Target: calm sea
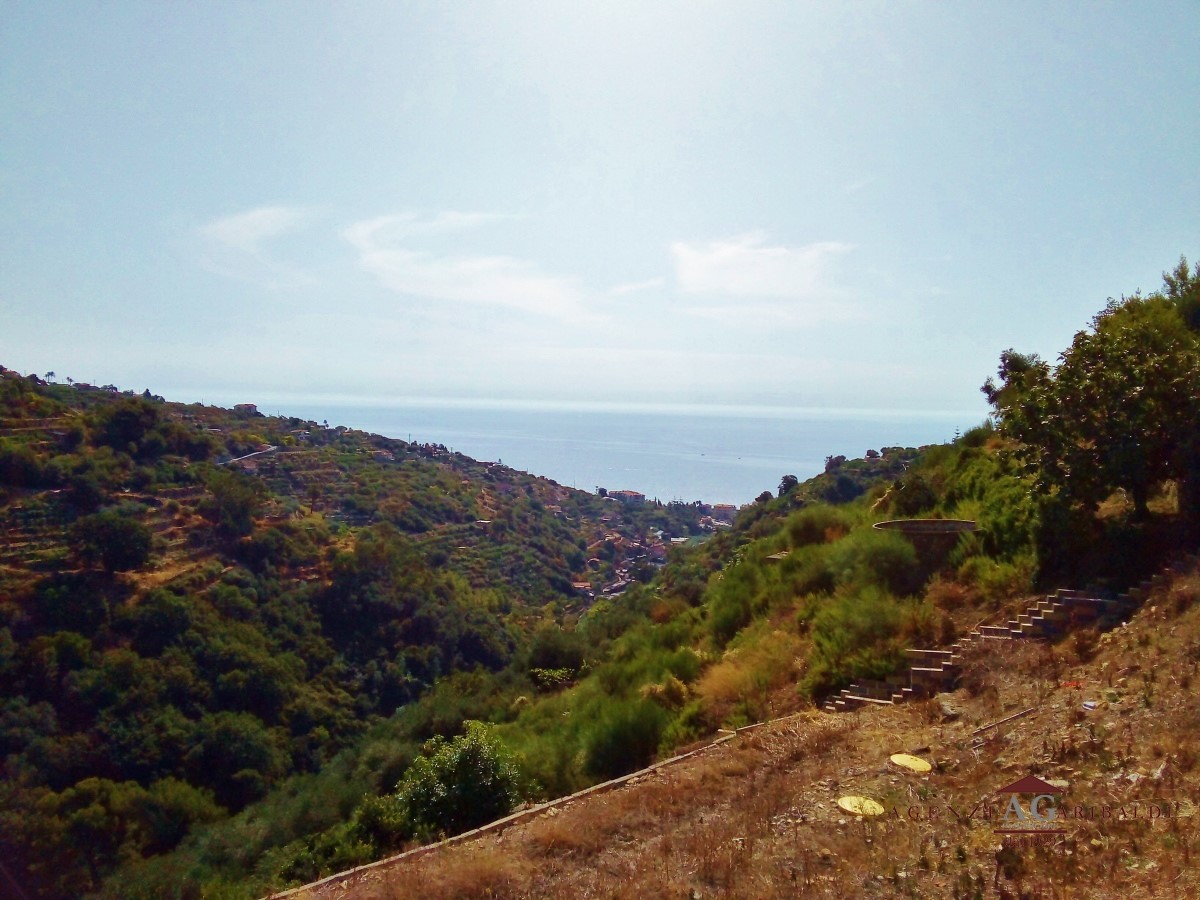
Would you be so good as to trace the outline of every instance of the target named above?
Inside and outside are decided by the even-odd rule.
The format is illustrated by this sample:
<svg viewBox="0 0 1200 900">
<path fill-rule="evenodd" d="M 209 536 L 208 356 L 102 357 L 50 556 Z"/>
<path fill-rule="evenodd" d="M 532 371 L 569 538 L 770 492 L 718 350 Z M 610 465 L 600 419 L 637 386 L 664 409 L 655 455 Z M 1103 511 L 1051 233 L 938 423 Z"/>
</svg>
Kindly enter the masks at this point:
<svg viewBox="0 0 1200 900">
<path fill-rule="evenodd" d="M 632 489 L 661 500 L 748 503 L 764 490 L 775 490 L 784 474 L 792 474 L 803 480 L 823 471 L 825 456 L 860 457 L 869 449 L 942 443 L 983 420 L 983 413 L 955 412 L 704 407 L 572 408 L 518 404 L 411 403 L 392 405 L 320 404 L 288 401 L 279 412 L 418 442 L 439 443 L 479 460 L 495 461 L 581 489 Z M 260 411 L 274 415 L 275 409 L 260 403 Z"/>
</svg>

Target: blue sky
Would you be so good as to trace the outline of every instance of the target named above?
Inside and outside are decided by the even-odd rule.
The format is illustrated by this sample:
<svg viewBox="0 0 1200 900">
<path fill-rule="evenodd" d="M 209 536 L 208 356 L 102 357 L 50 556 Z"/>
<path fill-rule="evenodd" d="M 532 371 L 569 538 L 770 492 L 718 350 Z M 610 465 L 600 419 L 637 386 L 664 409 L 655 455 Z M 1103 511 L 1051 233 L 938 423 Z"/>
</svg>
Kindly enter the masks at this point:
<svg viewBox="0 0 1200 900">
<path fill-rule="evenodd" d="M 1180 255 L 1200 256 L 1199 3 L 1169 3 L 751 3 L 86 3 L 4 3 L 0 57 L 0 364 L 208 402 L 440 398 L 569 403 L 665 403 L 986 411 L 978 388 L 1008 346 L 1053 358 L 1112 296 L 1156 288 Z"/>
</svg>

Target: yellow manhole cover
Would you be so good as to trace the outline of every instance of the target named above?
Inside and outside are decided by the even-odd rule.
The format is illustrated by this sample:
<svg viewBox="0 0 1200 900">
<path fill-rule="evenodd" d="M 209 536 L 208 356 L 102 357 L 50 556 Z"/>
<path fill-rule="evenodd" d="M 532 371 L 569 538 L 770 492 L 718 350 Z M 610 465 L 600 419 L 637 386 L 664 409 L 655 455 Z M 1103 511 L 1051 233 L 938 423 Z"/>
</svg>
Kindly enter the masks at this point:
<svg viewBox="0 0 1200 900">
<path fill-rule="evenodd" d="M 876 801 L 865 797 L 851 795 L 841 797 L 837 802 L 838 806 L 845 811 L 862 816 L 877 816 L 883 814 L 884 810 L 883 806 Z"/>
<path fill-rule="evenodd" d="M 922 774 L 930 772 L 932 767 L 928 761 L 912 755 L 901 753 L 897 753 L 890 756 L 890 761 L 895 765 L 913 772 Z"/>
</svg>

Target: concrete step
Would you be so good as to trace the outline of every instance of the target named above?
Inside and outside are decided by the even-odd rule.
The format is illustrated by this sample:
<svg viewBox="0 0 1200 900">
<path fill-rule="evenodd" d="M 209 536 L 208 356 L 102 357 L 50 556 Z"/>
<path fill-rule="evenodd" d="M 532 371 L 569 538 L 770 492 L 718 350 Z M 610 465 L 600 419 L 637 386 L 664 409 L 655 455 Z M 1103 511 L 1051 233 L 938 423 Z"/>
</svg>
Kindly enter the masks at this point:
<svg viewBox="0 0 1200 900">
<path fill-rule="evenodd" d="M 874 685 L 858 683 L 845 690 L 842 695 L 865 697 L 869 697 L 877 699 L 885 699 L 889 698 L 895 689 L 892 685 Z"/>
<path fill-rule="evenodd" d="M 989 625 L 984 625 L 979 628 L 979 635 L 984 638 L 1000 638 L 1007 639 L 1011 637 L 1011 631 L 1007 626 Z"/>
<path fill-rule="evenodd" d="M 852 701 L 861 705 L 894 705 L 891 699 L 883 699 L 866 696 L 852 696 L 847 698 L 847 701 Z"/>
<path fill-rule="evenodd" d="M 909 648 L 904 650 L 904 654 L 909 658 L 919 661 L 926 662 L 931 662 L 940 659 L 949 659 L 953 654 L 951 650 L 929 649 L 919 649 Z"/>
<path fill-rule="evenodd" d="M 1103 586 L 1082 590 L 1062 588 L 1030 605 L 1003 625 L 982 625 L 945 649 L 905 648 L 904 657 L 913 662 L 905 676 L 895 675 L 882 680 L 865 679 L 843 690 L 839 698 L 825 704 L 825 709 L 852 710 L 867 705 L 894 705 L 917 697 L 928 696 L 955 682 L 963 652 L 983 641 L 1046 637 L 1059 637 L 1074 627 L 1096 624 L 1104 627 L 1127 618 L 1143 601 L 1147 591 L 1165 582 L 1166 576 L 1161 573 L 1123 594 L 1111 597 Z M 1174 568 L 1182 572 L 1200 560 L 1198 556 Z"/>
<path fill-rule="evenodd" d="M 921 667 L 914 666 L 910 670 L 914 688 L 918 682 L 925 683 L 932 681 L 940 683 L 944 682 L 950 671 L 941 668 Z"/>
</svg>

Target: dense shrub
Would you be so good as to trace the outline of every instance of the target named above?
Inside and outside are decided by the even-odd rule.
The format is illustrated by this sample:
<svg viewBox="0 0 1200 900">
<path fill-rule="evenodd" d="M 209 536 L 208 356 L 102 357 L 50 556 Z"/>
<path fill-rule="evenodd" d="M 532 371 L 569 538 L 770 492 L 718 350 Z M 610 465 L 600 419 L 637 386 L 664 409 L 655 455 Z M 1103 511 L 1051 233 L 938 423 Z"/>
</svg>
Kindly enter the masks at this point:
<svg viewBox="0 0 1200 900">
<path fill-rule="evenodd" d="M 709 595 L 710 628 L 714 639 L 718 646 L 723 646 L 743 627 L 749 622 L 763 588 L 763 574 L 758 563 L 748 559 L 737 558 L 723 570 L 716 575 L 710 584 Z"/>
<path fill-rule="evenodd" d="M 782 562 L 781 575 L 783 586 L 790 597 L 832 593 L 837 583 L 829 563 L 828 552 L 830 548 L 825 545 L 810 545 L 792 553 Z"/>
<path fill-rule="evenodd" d="M 895 533 L 863 528 L 831 547 L 829 553 L 829 568 L 839 586 L 864 585 L 875 585 L 899 596 L 912 595 L 920 589 L 924 580 L 916 551 L 908 539 Z"/>
<path fill-rule="evenodd" d="M 995 434 L 995 429 L 993 421 L 989 419 L 979 425 L 969 429 L 961 435 L 958 442 L 962 447 L 975 448 L 983 447 Z"/>
<path fill-rule="evenodd" d="M 449 742 L 439 739 L 431 741 L 425 754 L 415 760 L 397 788 L 396 796 L 408 828 L 413 835 L 427 838 L 439 834 L 451 835 L 479 826 L 507 814 L 520 800 L 520 776 L 512 757 L 482 723 L 468 721 L 466 733 Z M 398 811 L 381 810 L 381 821 L 394 820 Z"/>
<path fill-rule="evenodd" d="M 723 646 L 749 622 L 752 616 L 751 598 L 736 591 L 725 591 L 714 596 L 709 606 L 710 626 L 713 637 L 718 646 Z"/>
<path fill-rule="evenodd" d="M 610 701 L 602 705 L 585 739 L 585 768 L 591 776 L 601 779 L 614 778 L 648 765 L 654 758 L 669 717 L 661 707 L 649 700 L 640 699 L 631 701 Z"/>
<path fill-rule="evenodd" d="M 835 687 L 861 677 L 881 678 L 894 670 L 903 656 L 898 642 L 903 620 L 901 606 L 881 588 L 872 586 L 852 593 L 844 591 L 824 605 L 814 617 L 811 630 L 812 645 L 808 660 L 808 670 L 802 683 L 802 690 L 811 696 L 826 692 Z"/>
<path fill-rule="evenodd" d="M 957 580 L 971 586 L 986 600 L 999 601 L 1029 593 L 1033 587 L 1036 564 L 1031 554 L 1027 554 L 1010 561 L 999 561 L 983 556 L 970 557 L 958 569 Z"/>
<path fill-rule="evenodd" d="M 529 668 L 551 670 L 566 669 L 572 674 L 578 671 L 583 664 L 586 651 L 586 643 L 580 635 L 552 625 L 548 625 L 539 629 L 535 635 L 529 651 Z"/>
<path fill-rule="evenodd" d="M 825 504 L 817 504 L 806 507 L 788 518 L 786 529 L 792 548 L 798 548 L 812 544 L 826 542 L 844 535 L 849 529 L 848 517 L 842 510 Z"/>
<path fill-rule="evenodd" d="M 0 439 L 0 483 L 20 487 L 37 487 L 44 483 L 45 471 L 41 462 L 33 451 L 28 446 L 15 443 L 5 439 Z"/>
<path fill-rule="evenodd" d="M 898 517 L 909 517 L 916 516 L 933 508 L 937 504 L 938 496 L 922 474 L 914 472 L 895 482 L 889 498 L 889 510 Z"/>
<path fill-rule="evenodd" d="M 671 722 L 664 732 L 661 743 L 665 749 L 671 749 L 698 739 L 709 733 L 720 724 L 709 715 L 708 706 L 703 701 L 697 700 L 688 703 Z"/>
</svg>

